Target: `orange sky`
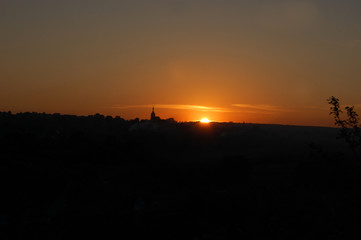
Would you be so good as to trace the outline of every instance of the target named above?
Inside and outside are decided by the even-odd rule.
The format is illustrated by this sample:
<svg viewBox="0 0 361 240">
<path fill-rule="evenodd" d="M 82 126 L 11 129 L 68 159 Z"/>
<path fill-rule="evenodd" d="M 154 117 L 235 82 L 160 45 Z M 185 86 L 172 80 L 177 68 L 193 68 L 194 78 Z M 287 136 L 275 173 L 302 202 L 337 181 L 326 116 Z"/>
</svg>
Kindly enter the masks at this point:
<svg viewBox="0 0 361 240">
<path fill-rule="evenodd" d="M 189 0 L 87 1 L 3 0 L 0 7 L 0 27 L 2 37 L 0 41 L 0 111 L 29 111 L 85 115 L 98 113 L 129 118 L 149 118 L 151 107 L 155 105 L 156 113 L 163 118 L 172 117 L 179 121 L 199 120 L 204 117 L 217 121 L 223 121 L 332 126 L 332 120 L 328 113 L 327 98 L 332 95 L 339 97 L 344 104 L 360 106 L 361 72 L 361 2 L 352 0 L 348 1 L 281 1 Z"/>
</svg>

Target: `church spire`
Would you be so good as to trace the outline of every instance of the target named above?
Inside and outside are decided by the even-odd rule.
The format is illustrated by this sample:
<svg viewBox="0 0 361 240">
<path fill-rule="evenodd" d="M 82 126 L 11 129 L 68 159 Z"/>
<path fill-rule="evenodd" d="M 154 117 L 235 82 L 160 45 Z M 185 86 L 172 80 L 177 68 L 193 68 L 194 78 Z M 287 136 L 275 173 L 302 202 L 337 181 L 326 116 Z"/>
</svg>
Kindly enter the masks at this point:
<svg viewBox="0 0 361 240">
<path fill-rule="evenodd" d="M 151 116 L 151 120 L 153 120 L 153 122 L 156 118 L 156 116 L 154 110 L 154 104 L 153 106 Z"/>
</svg>

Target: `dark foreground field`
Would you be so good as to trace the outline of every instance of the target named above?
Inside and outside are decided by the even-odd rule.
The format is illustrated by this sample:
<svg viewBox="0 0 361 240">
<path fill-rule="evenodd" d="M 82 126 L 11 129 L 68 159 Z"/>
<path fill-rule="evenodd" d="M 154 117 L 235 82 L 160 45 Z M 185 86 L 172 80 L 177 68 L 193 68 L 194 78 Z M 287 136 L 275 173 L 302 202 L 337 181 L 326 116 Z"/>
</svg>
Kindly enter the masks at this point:
<svg viewBox="0 0 361 240">
<path fill-rule="evenodd" d="M 83 117 L 29 113 L 21 114 L 0 113 L 1 195 L 3 202 L 0 209 L 0 239 L 62 239 L 95 237 L 99 239 L 146 239 L 152 236 L 163 239 L 361 239 L 361 213 L 360 167 L 343 139 L 337 139 L 338 129 L 329 128 L 227 123 L 179 123 L 171 121 L 154 122 L 134 120 L 130 121 L 98 115 Z"/>
</svg>

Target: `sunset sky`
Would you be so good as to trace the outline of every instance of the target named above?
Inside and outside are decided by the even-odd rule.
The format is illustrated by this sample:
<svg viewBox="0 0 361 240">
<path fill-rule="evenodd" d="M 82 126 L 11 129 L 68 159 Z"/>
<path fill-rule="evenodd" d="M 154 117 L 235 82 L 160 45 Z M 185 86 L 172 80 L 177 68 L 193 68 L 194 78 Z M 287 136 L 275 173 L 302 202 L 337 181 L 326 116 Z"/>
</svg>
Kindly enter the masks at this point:
<svg viewBox="0 0 361 240">
<path fill-rule="evenodd" d="M 25 112 L 40 112 L 85 115 L 98 113 L 126 118 L 149 118 L 152 105 L 161 118 L 174 118 L 179 121 L 199 120 L 206 117 L 214 121 L 333 126 L 326 100 L 331 95 L 339 97 L 342 103 L 361 107 L 361 0 L 316 0 L 312 1 L 274 0 L 241 1 L 233 0 L 64 0 L 0 0 L 0 111 Z"/>
</svg>

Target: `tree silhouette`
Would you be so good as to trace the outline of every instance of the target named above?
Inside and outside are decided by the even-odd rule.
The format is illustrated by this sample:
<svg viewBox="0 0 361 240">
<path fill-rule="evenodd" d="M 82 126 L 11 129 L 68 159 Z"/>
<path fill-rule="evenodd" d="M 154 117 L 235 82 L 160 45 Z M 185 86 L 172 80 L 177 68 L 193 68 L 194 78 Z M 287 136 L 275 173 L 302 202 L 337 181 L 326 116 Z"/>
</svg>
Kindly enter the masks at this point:
<svg viewBox="0 0 361 240">
<path fill-rule="evenodd" d="M 347 106 L 344 108 L 346 111 L 346 115 L 347 115 L 346 119 L 342 119 L 341 117 L 343 113 L 340 106 L 339 99 L 331 95 L 327 100 L 330 105 L 330 115 L 333 115 L 335 121 L 334 124 L 339 127 L 341 127 L 340 136 L 342 138 L 348 143 L 354 154 L 357 159 L 361 162 L 361 134 L 358 114 L 354 111 L 354 106 Z"/>
</svg>

